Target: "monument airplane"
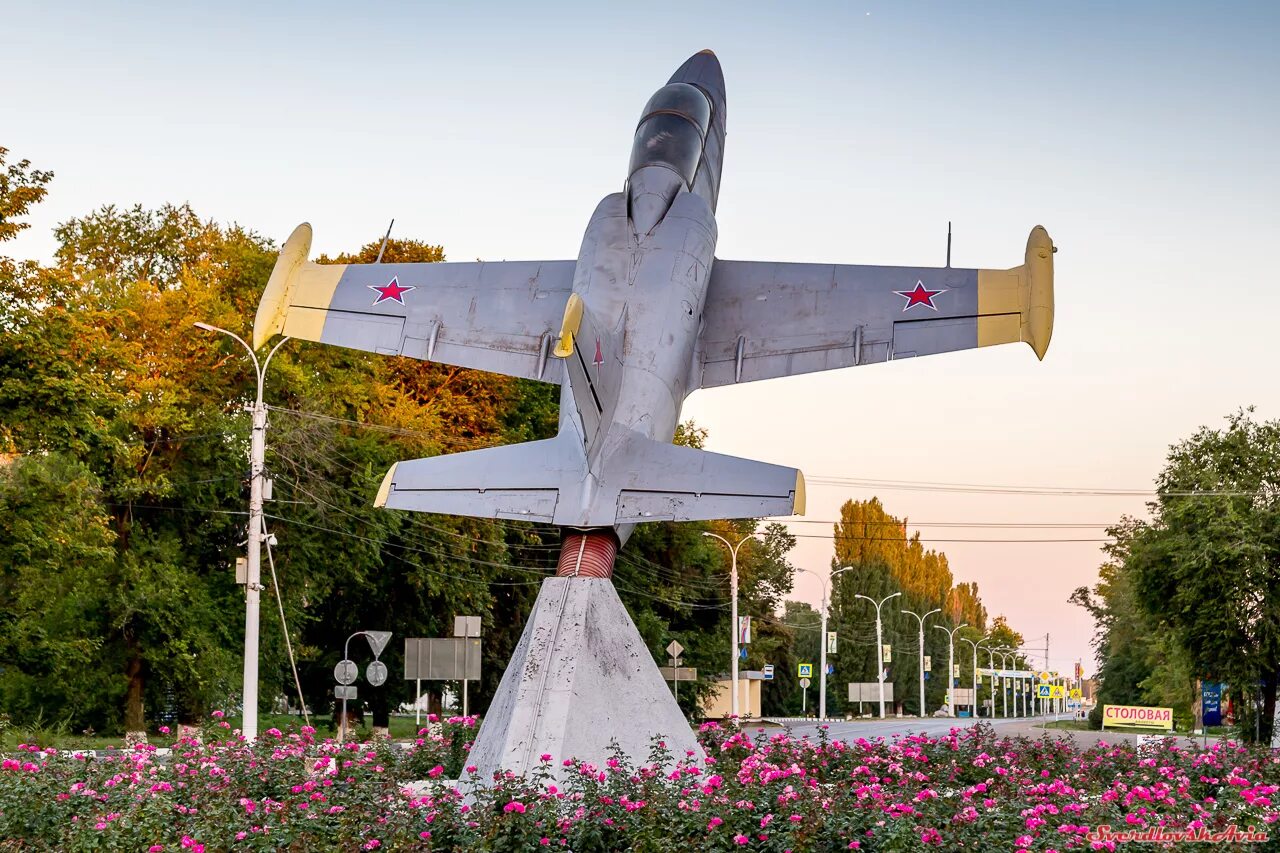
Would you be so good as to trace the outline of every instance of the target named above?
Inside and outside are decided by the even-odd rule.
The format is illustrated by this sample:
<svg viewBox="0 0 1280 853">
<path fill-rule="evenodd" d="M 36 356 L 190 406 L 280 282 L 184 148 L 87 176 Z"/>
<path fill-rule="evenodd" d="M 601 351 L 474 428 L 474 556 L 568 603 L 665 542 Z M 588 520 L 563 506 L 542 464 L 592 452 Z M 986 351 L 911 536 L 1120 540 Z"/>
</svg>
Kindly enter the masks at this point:
<svg viewBox="0 0 1280 853">
<path fill-rule="evenodd" d="M 378 507 L 548 523 L 564 530 L 559 577 L 609 579 L 616 551 L 637 523 L 804 514 L 804 478 L 793 468 L 672 445 L 683 402 L 695 390 L 999 344 L 1026 341 L 1041 359 L 1050 341 L 1053 319 L 1053 245 L 1044 227 L 1031 229 L 1023 264 L 1008 270 L 786 263 L 716 259 L 716 211 L 725 141 L 726 101 L 722 68 L 711 50 L 691 56 L 646 103 L 636 129 L 623 191 L 606 195 L 591 214 L 577 260 L 329 265 L 308 262 L 311 228 L 301 224 L 285 242 L 258 309 L 252 338 L 255 349 L 277 333 L 311 341 L 483 370 L 561 385 L 559 429 L 555 438 L 397 463 L 388 472 L 375 499 Z M 520 770 L 536 751 L 600 758 L 617 728 L 638 729 L 644 753 L 649 733 L 683 720 L 651 659 L 634 676 L 645 683 L 640 711 L 649 715 L 647 728 L 608 704 L 620 688 L 635 702 L 636 686 L 619 686 L 602 661 L 644 646 L 607 580 L 600 586 L 545 585 L 471 757 L 491 755 L 493 766 Z M 532 678 L 521 662 L 555 657 L 580 707 L 560 719 L 545 671 Z M 572 615 L 617 628 L 607 639 L 565 636 Z M 585 725 L 595 738 L 564 734 Z"/>
</svg>

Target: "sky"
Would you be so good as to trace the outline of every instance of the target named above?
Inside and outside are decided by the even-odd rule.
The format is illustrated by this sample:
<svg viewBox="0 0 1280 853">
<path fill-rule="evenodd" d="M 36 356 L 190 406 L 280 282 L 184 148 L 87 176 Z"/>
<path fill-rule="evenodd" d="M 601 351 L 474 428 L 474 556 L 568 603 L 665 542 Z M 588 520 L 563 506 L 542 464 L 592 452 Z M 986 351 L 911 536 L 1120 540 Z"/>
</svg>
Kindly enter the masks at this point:
<svg viewBox="0 0 1280 853">
<path fill-rule="evenodd" d="M 1148 491 L 1170 445 L 1244 405 L 1280 418 L 1274 377 L 1280 182 L 1280 4 L 1153 3 L 489 3 L 0 3 L 5 48 L 0 53 L 0 145 L 57 176 L 11 255 L 49 259 L 54 225 L 105 204 L 188 202 L 204 217 L 241 224 L 280 241 L 302 220 L 315 226 L 314 253 L 345 251 L 379 237 L 394 216 L 396 235 L 443 244 L 449 260 L 573 259 L 595 202 L 622 187 L 635 123 L 645 101 L 689 54 L 711 47 L 726 72 L 728 132 L 719 213 L 718 258 L 942 266 L 947 221 L 954 222 L 953 265 L 998 268 L 1019 265 L 1029 228 L 1042 223 L 1057 243 L 1055 336 L 1043 363 L 1021 344 L 702 391 L 690 397 L 684 412 L 710 431 L 709 449 L 801 468 L 810 480 L 807 521 L 795 523 L 795 565 L 824 574 L 831 564 L 831 524 L 843 500 L 875 496 L 948 557 L 956 581 L 977 581 L 984 603 L 1040 648 L 1049 633 L 1050 667 L 1066 669 L 1079 658 L 1092 673 L 1091 620 L 1066 597 L 1095 580 L 1105 525 L 1144 511 L 1144 496 L 1038 495 L 814 484 L 823 479 Z M 817 604 L 821 581 L 802 572 L 795 594 Z"/>
</svg>

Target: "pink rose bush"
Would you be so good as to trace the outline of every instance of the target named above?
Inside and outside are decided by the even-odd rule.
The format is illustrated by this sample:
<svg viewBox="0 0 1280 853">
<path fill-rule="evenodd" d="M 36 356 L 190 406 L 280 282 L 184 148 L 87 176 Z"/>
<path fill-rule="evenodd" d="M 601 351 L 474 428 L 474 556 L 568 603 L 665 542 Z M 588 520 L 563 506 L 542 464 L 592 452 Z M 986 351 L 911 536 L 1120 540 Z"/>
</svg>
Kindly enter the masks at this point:
<svg viewBox="0 0 1280 853">
<path fill-rule="evenodd" d="M 0 764 L 0 850 L 342 850 L 507 851 L 554 849 L 569 851 L 693 851 L 1124 850 L 1128 840 L 1170 838 L 1166 833 L 1224 834 L 1206 850 L 1265 849 L 1280 837 L 1280 753 L 1223 742 L 1205 751 L 1166 745 L 1138 753 L 1131 743 L 1080 749 L 1066 739 L 1001 738 L 984 725 L 943 735 L 843 741 L 706 725 L 699 734 L 706 755 L 671 756 L 660 742 L 640 760 L 616 753 L 601 766 L 544 755 L 532 777 L 479 780 L 465 762 L 476 721 L 456 718 L 425 729 L 409 748 L 319 740 L 312 729 L 267 733 L 251 746 L 238 737 L 179 741 L 167 757 L 146 746 L 95 757 L 23 747 Z"/>
</svg>

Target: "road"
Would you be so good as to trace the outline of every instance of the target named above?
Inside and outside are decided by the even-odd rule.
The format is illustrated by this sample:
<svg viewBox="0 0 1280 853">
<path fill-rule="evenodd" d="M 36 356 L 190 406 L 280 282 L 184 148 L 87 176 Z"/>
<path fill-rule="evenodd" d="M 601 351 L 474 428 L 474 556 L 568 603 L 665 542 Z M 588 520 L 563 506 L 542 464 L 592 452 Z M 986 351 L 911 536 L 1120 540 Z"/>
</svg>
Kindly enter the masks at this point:
<svg viewBox="0 0 1280 853">
<path fill-rule="evenodd" d="M 828 737 L 847 741 L 859 738 L 892 737 L 906 734 L 923 733 L 935 736 L 944 734 L 953 728 L 966 728 L 975 724 L 972 718 L 908 718 L 864 719 L 849 721 L 832 719 L 826 722 Z M 990 720 L 982 717 L 982 722 L 991 724 L 997 733 L 1011 737 L 1018 736 L 1039 738 L 1045 735 L 1070 738 L 1081 748 L 1087 748 L 1099 742 L 1114 743 L 1135 743 L 1135 734 L 1125 733 L 1042 728 L 1045 718 L 997 718 Z M 820 723 L 815 720 L 798 721 L 778 719 L 777 724 L 788 728 L 794 736 L 817 738 Z M 1178 745 L 1184 747 L 1194 745 L 1203 746 L 1205 742 L 1202 738 L 1176 737 Z M 1211 744 L 1217 739 L 1211 736 L 1207 741 Z"/>
</svg>

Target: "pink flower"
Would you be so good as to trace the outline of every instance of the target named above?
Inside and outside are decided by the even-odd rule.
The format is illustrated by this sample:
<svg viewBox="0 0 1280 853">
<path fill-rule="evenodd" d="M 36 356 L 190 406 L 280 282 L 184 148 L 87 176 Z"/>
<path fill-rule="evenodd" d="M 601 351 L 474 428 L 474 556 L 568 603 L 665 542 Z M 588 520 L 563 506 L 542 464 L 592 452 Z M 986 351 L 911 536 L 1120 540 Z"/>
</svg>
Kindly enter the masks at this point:
<svg viewBox="0 0 1280 853">
<path fill-rule="evenodd" d="M 374 849 L 381 846 L 380 840 L 376 839 L 371 839 L 363 845 L 363 849 L 367 850 Z"/>
<path fill-rule="evenodd" d="M 148 853 L 163 853 L 164 848 L 163 845 L 157 844 L 153 844 L 148 849 Z"/>
<path fill-rule="evenodd" d="M 735 843 L 739 845 L 743 845 L 747 844 L 749 840 L 747 836 L 740 834 L 736 834 L 734 838 Z"/>
<path fill-rule="evenodd" d="M 708 830 L 714 829 L 722 824 L 723 820 L 719 817 L 712 817 L 708 822 L 707 826 Z"/>
<path fill-rule="evenodd" d="M 550 762 L 552 757 L 549 753 L 545 753 L 541 755 L 541 761 L 546 762 Z"/>
<path fill-rule="evenodd" d="M 435 778 L 439 776 L 443 773 L 443 767 L 439 765 L 436 765 L 428 771 L 428 776 L 431 778 Z"/>
<path fill-rule="evenodd" d="M 169 734 L 171 730 L 168 726 L 160 726 L 158 731 L 163 734 Z"/>
<path fill-rule="evenodd" d="M 521 802 L 513 800 L 507 803 L 504 807 L 504 812 L 509 813 L 514 812 L 523 814 L 526 810 L 526 806 Z"/>
</svg>

